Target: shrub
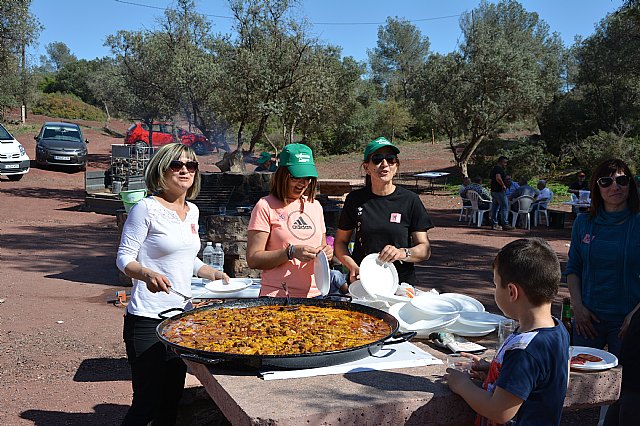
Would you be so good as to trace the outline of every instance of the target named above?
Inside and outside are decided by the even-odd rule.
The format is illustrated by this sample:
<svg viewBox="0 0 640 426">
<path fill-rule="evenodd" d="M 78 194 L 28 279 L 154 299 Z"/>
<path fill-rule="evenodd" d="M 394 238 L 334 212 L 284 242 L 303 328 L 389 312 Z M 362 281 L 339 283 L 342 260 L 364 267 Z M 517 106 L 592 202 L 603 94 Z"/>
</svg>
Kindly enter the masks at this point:
<svg viewBox="0 0 640 426">
<path fill-rule="evenodd" d="M 106 116 L 103 111 L 95 107 L 85 103 L 75 96 L 71 95 L 56 93 L 43 94 L 36 102 L 32 108 L 32 113 L 46 115 L 52 117 L 67 119 L 78 119 L 98 121 L 106 121 Z"/>
<path fill-rule="evenodd" d="M 623 159 L 629 165 L 632 170 L 637 170 L 640 163 L 640 137 L 628 137 L 620 136 L 610 132 L 599 131 L 598 133 L 576 143 L 566 147 L 567 154 L 573 158 L 575 163 L 580 169 L 589 171 L 592 170 L 602 161 L 609 158 L 616 158 Z"/>
</svg>

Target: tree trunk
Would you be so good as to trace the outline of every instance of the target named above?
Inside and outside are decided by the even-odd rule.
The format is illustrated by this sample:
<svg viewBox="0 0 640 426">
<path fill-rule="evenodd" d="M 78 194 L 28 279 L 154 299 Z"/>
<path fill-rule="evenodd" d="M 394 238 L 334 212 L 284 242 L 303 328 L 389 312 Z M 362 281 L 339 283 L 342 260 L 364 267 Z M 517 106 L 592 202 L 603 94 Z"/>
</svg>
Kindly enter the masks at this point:
<svg viewBox="0 0 640 426">
<path fill-rule="evenodd" d="M 463 176 L 468 176 L 468 162 L 475 151 L 484 138 L 484 135 L 473 135 L 470 141 L 463 151 L 460 157 L 457 161 L 457 164 Z"/>
<path fill-rule="evenodd" d="M 263 135 L 266 124 L 267 118 L 268 120 L 268 115 L 263 115 L 260 120 L 258 127 L 255 132 L 251 139 L 250 143 L 249 152 L 253 152 L 255 147 L 255 146 L 262 136 Z"/>
</svg>

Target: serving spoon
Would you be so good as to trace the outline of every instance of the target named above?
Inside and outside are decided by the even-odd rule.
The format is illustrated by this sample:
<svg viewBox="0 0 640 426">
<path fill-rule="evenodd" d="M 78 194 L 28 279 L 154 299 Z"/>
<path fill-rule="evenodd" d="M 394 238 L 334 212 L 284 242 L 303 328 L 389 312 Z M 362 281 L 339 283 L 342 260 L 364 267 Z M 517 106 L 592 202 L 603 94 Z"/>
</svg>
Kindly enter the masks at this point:
<svg viewBox="0 0 640 426">
<path fill-rule="evenodd" d="M 192 301 L 194 297 L 188 297 L 180 292 L 179 292 L 171 287 L 169 287 L 170 292 L 174 293 L 180 296 L 184 299 L 184 302 L 188 302 Z"/>
</svg>

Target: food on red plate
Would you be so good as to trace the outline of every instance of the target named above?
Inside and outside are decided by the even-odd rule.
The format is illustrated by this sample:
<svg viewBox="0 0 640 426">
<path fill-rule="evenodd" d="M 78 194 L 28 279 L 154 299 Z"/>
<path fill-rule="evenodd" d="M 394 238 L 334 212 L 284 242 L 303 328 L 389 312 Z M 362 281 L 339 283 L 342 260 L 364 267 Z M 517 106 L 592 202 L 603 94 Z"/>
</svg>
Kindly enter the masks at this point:
<svg viewBox="0 0 640 426">
<path fill-rule="evenodd" d="M 571 358 L 571 364 L 574 365 L 583 365 L 587 362 L 598 362 L 603 361 L 603 359 L 597 356 L 589 354 L 581 353 L 577 355 L 576 355 Z"/>
</svg>

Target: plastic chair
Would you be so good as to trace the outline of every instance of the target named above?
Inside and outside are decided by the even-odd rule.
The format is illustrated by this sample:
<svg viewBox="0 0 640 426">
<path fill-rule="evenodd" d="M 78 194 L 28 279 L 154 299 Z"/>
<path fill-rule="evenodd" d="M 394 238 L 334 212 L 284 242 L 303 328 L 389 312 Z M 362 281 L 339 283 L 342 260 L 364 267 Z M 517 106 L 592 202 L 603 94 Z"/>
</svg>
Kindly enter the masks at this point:
<svg viewBox="0 0 640 426">
<path fill-rule="evenodd" d="M 525 218 L 523 226 L 524 229 L 530 229 L 531 209 L 534 199 L 532 196 L 524 195 L 513 200 L 513 204 L 517 202 L 518 206 L 518 211 L 509 211 L 512 216 L 512 226 L 515 227 L 517 220 L 520 215 L 525 215 Z"/>
<path fill-rule="evenodd" d="M 458 222 L 462 221 L 462 217 L 464 213 L 465 216 L 465 222 L 467 222 L 469 218 L 469 215 L 472 210 L 472 207 L 469 199 L 465 197 L 461 197 L 462 201 L 462 204 L 459 217 Z"/>
<path fill-rule="evenodd" d="M 547 208 L 548 204 L 552 200 L 553 196 L 553 192 L 551 192 L 551 196 L 547 199 L 543 199 L 537 200 L 537 207 L 534 211 L 534 226 L 538 226 L 542 215 L 544 215 L 545 221 L 546 226 L 549 227 L 549 221 Z"/>
<path fill-rule="evenodd" d="M 472 210 L 472 214 L 469 221 L 470 225 L 474 219 L 477 223 L 477 227 L 481 227 L 482 222 L 483 220 L 483 216 L 485 212 L 490 211 L 490 209 L 479 209 L 479 201 L 484 201 L 489 203 L 492 201 L 483 199 L 478 193 L 474 191 L 468 190 L 467 195 L 471 203 Z"/>
</svg>

